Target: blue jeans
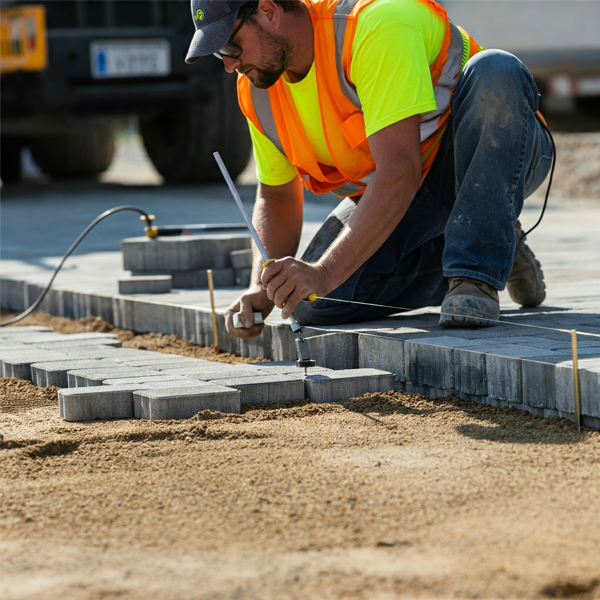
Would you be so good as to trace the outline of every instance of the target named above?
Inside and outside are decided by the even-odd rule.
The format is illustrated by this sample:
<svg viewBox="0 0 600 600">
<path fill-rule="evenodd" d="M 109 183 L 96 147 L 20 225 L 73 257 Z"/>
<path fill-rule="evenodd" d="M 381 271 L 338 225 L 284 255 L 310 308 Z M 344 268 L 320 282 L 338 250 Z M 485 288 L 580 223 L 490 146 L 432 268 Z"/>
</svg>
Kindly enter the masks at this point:
<svg viewBox="0 0 600 600">
<path fill-rule="evenodd" d="M 539 94 L 531 74 L 515 56 L 499 50 L 487 50 L 471 58 L 466 65 L 451 99 L 452 118 L 433 165 L 402 220 L 377 252 L 328 297 L 412 309 L 441 304 L 448 287 L 448 278 L 462 276 L 484 281 L 499 290 L 503 290 L 510 275 L 516 247 L 514 228 L 525 199 L 543 182 L 551 166 L 552 148 L 549 136 L 535 116 L 539 103 Z M 301 324 L 338 324 L 379 318 L 400 311 L 320 300 L 313 302 L 302 302 L 293 312 Z M 310 262 L 317 261 L 348 221 L 355 206 L 353 201 L 345 198 L 329 216 L 310 244 L 302 258 Z"/>
</svg>

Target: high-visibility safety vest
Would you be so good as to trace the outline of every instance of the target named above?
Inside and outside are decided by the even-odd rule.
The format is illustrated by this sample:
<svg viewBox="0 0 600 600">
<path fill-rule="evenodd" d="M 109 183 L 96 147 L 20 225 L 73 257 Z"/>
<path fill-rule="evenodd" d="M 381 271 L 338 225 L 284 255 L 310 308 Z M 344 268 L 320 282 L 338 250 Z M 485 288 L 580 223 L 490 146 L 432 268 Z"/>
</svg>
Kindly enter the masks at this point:
<svg viewBox="0 0 600 600">
<path fill-rule="evenodd" d="M 292 107 L 282 79 L 266 90 L 254 88 L 245 76 L 238 77 L 238 96 L 242 112 L 293 164 L 306 188 L 317 194 L 332 192 L 341 197 L 361 195 L 376 168 L 369 148 L 361 102 L 350 78 L 352 45 L 358 16 L 363 9 L 376 0 L 303 0 L 309 10 L 314 31 L 315 69 L 324 135 L 334 166 L 325 165 L 317 161 Z M 420 127 L 422 162 L 422 179 L 427 174 L 435 158 L 450 115 L 450 98 L 464 66 L 468 59 L 480 50 L 479 45 L 463 30 L 453 24 L 448 18 L 445 10 L 433 0 L 421 0 L 445 21 L 445 34 L 441 49 L 435 63 L 430 70 L 438 110 L 423 114 Z"/>
</svg>

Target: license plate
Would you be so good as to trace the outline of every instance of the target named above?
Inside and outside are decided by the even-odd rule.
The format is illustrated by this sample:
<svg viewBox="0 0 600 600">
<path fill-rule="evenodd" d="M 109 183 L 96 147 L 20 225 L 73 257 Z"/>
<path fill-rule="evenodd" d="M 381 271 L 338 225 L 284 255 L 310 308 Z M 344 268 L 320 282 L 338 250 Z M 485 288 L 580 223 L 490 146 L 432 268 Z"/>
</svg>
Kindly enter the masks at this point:
<svg viewBox="0 0 600 600">
<path fill-rule="evenodd" d="M 91 69 L 92 77 L 96 79 L 143 77 L 154 76 L 164 76 L 169 75 L 171 70 L 170 49 L 170 41 L 163 39 L 149 39 L 147 40 L 122 40 L 96 41 L 91 43 Z"/>
<path fill-rule="evenodd" d="M 5 73 L 19 71 L 41 71 L 47 67 L 47 47 L 45 10 L 44 6 L 32 5 L 8 8 L 3 8 L 0 12 L 0 73 Z"/>
</svg>

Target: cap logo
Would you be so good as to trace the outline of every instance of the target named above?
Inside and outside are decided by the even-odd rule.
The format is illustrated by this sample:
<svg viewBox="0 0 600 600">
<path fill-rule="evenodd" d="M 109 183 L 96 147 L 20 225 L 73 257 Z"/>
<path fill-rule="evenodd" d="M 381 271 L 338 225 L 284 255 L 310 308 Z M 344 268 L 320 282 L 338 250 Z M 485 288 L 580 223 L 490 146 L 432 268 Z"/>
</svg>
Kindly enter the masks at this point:
<svg viewBox="0 0 600 600">
<path fill-rule="evenodd" d="M 200 9 L 198 9 L 195 14 L 194 19 L 196 21 L 200 21 L 204 20 L 205 14 L 204 16 L 204 12 Z"/>
</svg>

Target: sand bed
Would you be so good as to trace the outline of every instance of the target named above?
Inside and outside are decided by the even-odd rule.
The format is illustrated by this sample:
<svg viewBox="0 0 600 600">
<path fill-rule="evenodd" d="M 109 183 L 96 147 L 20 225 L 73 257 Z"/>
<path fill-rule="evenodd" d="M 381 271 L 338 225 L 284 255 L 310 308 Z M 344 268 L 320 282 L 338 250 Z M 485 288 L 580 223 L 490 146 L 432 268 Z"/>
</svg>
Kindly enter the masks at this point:
<svg viewBox="0 0 600 600">
<path fill-rule="evenodd" d="M 515 410 L 502 410 L 453 399 L 434 400 L 402 393 L 372 395 L 338 404 L 302 404 L 246 407 L 242 415 L 228 416 L 206 411 L 187 421 L 151 422 L 134 420 L 67 423 L 58 417 L 55 388 L 41 389 L 11 378 L 0 381 L 2 501 L 1 505 L 2 591 L 3 599 L 179 599 L 448 598 L 600 598 L 600 432 L 586 429 L 580 434 L 570 422 L 558 419 L 542 420 Z M 164 347 L 182 347 L 186 342 L 161 340 Z M 133 344 L 140 336 L 123 331 Z M 90 323 L 70 322 L 72 330 Z"/>
</svg>

